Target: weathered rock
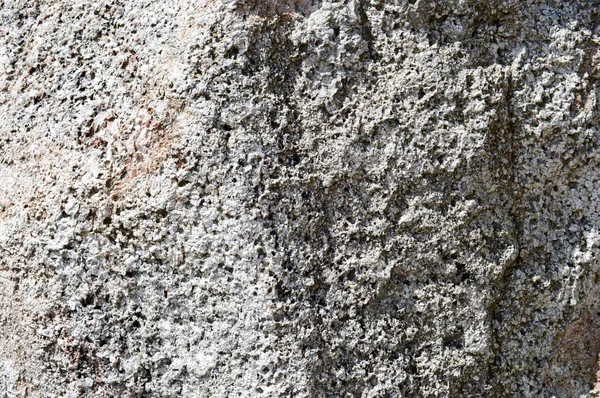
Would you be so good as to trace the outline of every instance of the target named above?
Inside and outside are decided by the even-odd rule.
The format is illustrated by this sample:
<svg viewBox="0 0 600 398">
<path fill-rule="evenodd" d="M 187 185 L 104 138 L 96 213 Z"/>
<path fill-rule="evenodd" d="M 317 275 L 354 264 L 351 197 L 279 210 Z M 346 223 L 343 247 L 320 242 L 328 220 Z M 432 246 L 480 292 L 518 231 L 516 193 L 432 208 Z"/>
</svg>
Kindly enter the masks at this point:
<svg viewBox="0 0 600 398">
<path fill-rule="evenodd" d="M 10 397 L 144 396 L 225 397 L 558 397 L 593 396 L 600 349 L 600 32 L 600 4 L 596 1 L 402 0 L 333 2 L 300 0 L 256 0 L 188 2 L 173 0 L 40 2 L 0 0 L 0 395 Z"/>
</svg>

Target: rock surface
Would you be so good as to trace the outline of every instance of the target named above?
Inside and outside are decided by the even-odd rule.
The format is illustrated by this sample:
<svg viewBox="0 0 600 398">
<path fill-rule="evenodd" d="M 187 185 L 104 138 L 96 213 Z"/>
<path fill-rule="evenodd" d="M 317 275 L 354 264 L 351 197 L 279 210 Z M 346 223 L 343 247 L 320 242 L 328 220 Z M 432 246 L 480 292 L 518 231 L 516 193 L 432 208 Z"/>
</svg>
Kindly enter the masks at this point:
<svg viewBox="0 0 600 398">
<path fill-rule="evenodd" d="M 600 3 L 596 0 L 398 0 L 392 1 L 226 0 L 46 1 L 1 0 L 0 11 L 0 397 L 594 397 L 600 339 Z"/>
</svg>

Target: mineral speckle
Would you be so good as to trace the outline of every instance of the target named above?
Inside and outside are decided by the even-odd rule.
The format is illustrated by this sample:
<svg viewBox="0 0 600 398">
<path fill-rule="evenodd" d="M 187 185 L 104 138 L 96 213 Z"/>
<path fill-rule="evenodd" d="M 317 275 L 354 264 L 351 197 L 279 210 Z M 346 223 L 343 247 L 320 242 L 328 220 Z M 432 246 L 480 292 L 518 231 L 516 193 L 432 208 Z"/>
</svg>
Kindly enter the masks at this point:
<svg viewBox="0 0 600 398">
<path fill-rule="evenodd" d="M 509 397 L 596 397 L 600 331 L 600 17 L 598 1 L 353 0 L 342 2 L 300 0 L 22 1 L 0 0 L 0 396 L 8 397 Z"/>
</svg>

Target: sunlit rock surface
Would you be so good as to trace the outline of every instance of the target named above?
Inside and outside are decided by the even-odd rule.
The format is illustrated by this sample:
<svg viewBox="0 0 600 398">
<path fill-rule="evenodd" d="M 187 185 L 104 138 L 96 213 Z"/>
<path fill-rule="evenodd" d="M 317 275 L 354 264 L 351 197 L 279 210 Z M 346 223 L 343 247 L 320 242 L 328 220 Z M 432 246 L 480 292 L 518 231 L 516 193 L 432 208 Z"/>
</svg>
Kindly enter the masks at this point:
<svg viewBox="0 0 600 398">
<path fill-rule="evenodd" d="M 0 397 L 593 397 L 600 349 L 600 7 L 599 1 L 401 0 L 331 2 L 303 0 L 184 1 L 180 0 L 22 1 L 0 1 Z"/>
</svg>

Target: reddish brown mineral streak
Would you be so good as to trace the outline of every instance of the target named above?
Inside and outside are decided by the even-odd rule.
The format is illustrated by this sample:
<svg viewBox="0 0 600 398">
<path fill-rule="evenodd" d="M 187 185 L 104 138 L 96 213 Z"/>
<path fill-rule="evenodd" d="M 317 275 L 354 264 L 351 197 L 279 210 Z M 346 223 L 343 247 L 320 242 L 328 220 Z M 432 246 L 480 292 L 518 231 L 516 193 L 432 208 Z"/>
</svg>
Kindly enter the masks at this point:
<svg viewBox="0 0 600 398">
<path fill-rule="evenodd" d="M 572 375 L 580 375 L 588 380 L 590 387 L 594 385 L 595 389 L 600 389 L 600 384 L 598 366 L 598 356 L 600 352 L 600 333 L 597 332 L 600 328 L 600 318 L 595 314 L 588 312 L 578 320 L 570 324 L 559 338 L 557 342 L 554 360 L 554 364 L 563 367 L 567 371 L 563 374 L 556 374 L 551 377 L 547 377 L 547 382 L 554 385 L 557 391 L 568 392 Z"/>
</svg>

